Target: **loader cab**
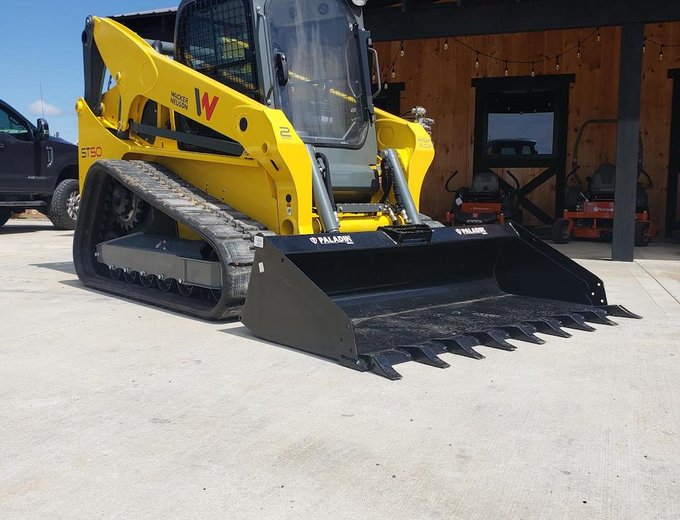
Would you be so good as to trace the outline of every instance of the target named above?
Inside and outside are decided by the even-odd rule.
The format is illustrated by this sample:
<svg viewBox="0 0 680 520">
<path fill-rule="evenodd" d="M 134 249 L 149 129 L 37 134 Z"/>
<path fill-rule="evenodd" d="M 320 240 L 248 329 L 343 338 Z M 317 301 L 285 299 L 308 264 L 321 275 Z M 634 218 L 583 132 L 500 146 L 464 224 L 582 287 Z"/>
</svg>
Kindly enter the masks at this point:
<svg viewBox="0 0 680 520">
<path fill-rule="evenodd" d="M 350 148 L 359 148 L 364 142 L 369 129 L 372 106 L 366 106 L 368 101 L 362 83 L 362 61 L 359 54 L 359 28 L 357 18 L 345 0 L 307 0 L 303 2 L 295 0 L 268 0 L 266 12 L 269 24 L 270 48 L 274 60 L 275 80 L 273 85 L 276 105 L 285 112 L 304 141 L 311 144 Z"/>
<path fill-rule="evenodd" d="M 298 134 L 305 143 L 313 145 L 316 151 L 328 164 L 332 181 L 334 199 L 338 202 L 368 202 L 378 189 L 377 177 L 372 166 L 376 165 L 377 147 L 374 126 L 374 110 L 371 97 L 368 52 L 369 33 L 364 30 L 361 9 L 344 0 L 268 0 L 264 6 L 268 25 L 267 33 L 270 57 L 274 72 L 272 86 L 274 105 L 284 111 Z"/>
<path fill-rule="evenodd" d="M 184 0 L 178 8 L 175 48 L 178 61 L 266 105 L 283 111 L 302 140 L 314 148 L 317 159 L 325 164 L 330 173 L 333 195 L 336 202 L 369 202 L 379 188 L 375 167 L 377 160 L 377 145 L 371 96 L 368 49 L 369 33 L 364 30 L 361 9 L 346 0 Z"/>
</svg>

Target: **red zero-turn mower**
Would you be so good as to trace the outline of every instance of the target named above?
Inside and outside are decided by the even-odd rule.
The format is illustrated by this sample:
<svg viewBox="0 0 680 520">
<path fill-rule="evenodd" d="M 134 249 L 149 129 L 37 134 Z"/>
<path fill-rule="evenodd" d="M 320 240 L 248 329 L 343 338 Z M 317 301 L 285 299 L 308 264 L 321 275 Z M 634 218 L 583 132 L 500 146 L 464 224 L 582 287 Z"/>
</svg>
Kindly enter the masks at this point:
<svg viewBox="0 0 680 520">
<path fill-rule="evenodd" d="M 520 186 L 518 179 L 509 171 L 505 171 L 515 184 L 514 188 L 503 189 L 503 183 L 498 175 L 491 170 L 474 173 L 471 186 L 467 188 L 451 189 L 451 182 L 459 172 L 456 170 L 447 180 L 445 186 L 446 191 L 454 194 L 454 200 L 451 209 L 446 215 L 446 224 L 451 225 L 463 225 L 501 223 L 510 220 L 521 223 L 521 212 L 519 208 L 516 193 Z"/>
<path fill-rule="evenodd" d="M 603 124 L 616 123 L 616 120 L 591 120 L 582 125 L 576 140 L 571 171 L 566 179 L 567 186 L 566 201 L 563 217 L 555 221 L 552 228 L 552 241 L 559 244 L 566 243 L 575 238 L 611 240 L 613 230 L 616 165 L 609 163 L 603 163 L 597 168 L 591 177 L 587 177 L 587 186 L 585 190 L 578 174 L 578 148 L 584 129 L 591 124 Z M 638 183 L 636 197 L 635 232 L 635 246 L 646 246 L 655 233 L 649 218 L 649 212 L 647 191 L 652 185 L 651 178 L 643 168 L 642 155 L 642 146 L 640 143 L 640 158 L 638 162 Z"/>
</svg>

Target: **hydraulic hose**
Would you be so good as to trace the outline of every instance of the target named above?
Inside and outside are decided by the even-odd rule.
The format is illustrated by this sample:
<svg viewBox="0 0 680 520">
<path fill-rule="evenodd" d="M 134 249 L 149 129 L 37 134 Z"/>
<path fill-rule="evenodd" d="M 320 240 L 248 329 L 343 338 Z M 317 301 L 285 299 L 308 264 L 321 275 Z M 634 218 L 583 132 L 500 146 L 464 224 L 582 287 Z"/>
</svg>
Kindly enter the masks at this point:
<svg viewBox="0 0 680 520">
<path fill-rule="evenodd" d="M 386 149 L 381 151 L 381 156 L 383 160 L 387 162 L 394 185 L 395 198 L 404 211 L 410 224 L 420 224 L 422 223 L 409 189 L 398 155 L 394 149 Z"/>
<path fill-rule="evenodd" d="M 312 172 L 313 192 L 314 200 L 321 223 L 324 231 L 330 233 L 338 232 L 340 226 L 332 204 L 324 181 L 323 176 L 316 158 L 316 153 L 313 145 L 306 145 L 312 162 Z"/>
</svg>

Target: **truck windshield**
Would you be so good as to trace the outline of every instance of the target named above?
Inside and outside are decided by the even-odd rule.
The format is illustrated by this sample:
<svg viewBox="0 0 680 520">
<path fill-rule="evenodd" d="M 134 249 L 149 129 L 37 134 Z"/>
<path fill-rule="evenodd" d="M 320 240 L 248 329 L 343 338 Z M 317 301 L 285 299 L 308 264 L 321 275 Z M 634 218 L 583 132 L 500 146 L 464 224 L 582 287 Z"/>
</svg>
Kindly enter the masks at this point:
<svg viewBox="0 0 680 520">
<path fill-rule="evenodd" d="M 361 107 L 361 93 L 362 88 L 358 39 L 354 33 L 356 20 L 345 0 L 271 0 L 267 5 L 267 17 L 269 21 L 271 44 L 275 63 L 280 63 L 283 58 L 287 64 L 288 80 L 279 81 L 277 77 L 282 78 L 282 70 L 276 70 L 274 83 L 280 108 L 284 111 L 304 142 L 355 147 L 363 143 L 369 124 Z"/>
</svg>

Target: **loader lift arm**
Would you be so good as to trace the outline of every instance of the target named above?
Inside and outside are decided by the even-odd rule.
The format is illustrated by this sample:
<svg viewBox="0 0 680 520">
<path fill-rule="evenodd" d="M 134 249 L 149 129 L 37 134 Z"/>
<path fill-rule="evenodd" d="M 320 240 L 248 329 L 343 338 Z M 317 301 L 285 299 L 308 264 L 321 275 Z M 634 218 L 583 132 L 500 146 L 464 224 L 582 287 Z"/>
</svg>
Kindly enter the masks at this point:
<svg viewBox="0 0 680 520">
<path fill-rule="evenodd" d="M 244 151 L 239 162 L 254 160 L 266 173 L 270 184 L 276 188 L 276 201 L 281 210 L 277 220 L 288 220 L 294 223 L 293 232 L 312 233 L 311 220 L 301 217 L 301 207 L 306 209 L 312 205 L 311 176 L 299 173 L 311 171 L 311 160 L 306 152 L 305 146 L 282 111 L 267 108 L 256 101 L 220 83 L 158 53 L 144 40 L 122 25 L 110 19 L 89 17 L 83 36 L 87 81 L 85 102 L 77 105 L 78 112 L 90 110 L 95 118 L 105 118 L 116 137 L 123 140 L 129 149 L 126 155 L 135 153 L 152 154 L 148 144 L 131 130 L 141 119 L 140 105 L 148 101 L 156 102 L 160 106 L 166 106 L 185 117 L 194 120 L 241 145 Z M 116 80 L 115 92 L 100 94 L 106 68 Z M 81 173 L 87 172 L 95 160 L 86 160 L 81 165 Z M 278 231 L 278 223 L 259 218 L 269 228 Z M 293 192 L 297 198 L 289 206 L 284 197 Z M 116 111 L 107 110 L 108 103 L 116 103 Z M 208 100 L 209 110 L 204 110 L 202 106 L 204 99 Z M 91 72 L 87 73 L 89 63 Z"/>
</svg>

